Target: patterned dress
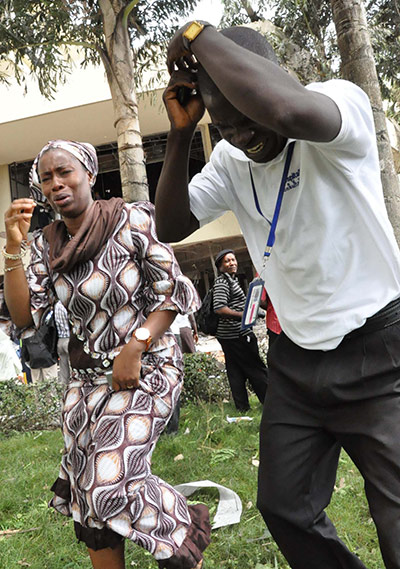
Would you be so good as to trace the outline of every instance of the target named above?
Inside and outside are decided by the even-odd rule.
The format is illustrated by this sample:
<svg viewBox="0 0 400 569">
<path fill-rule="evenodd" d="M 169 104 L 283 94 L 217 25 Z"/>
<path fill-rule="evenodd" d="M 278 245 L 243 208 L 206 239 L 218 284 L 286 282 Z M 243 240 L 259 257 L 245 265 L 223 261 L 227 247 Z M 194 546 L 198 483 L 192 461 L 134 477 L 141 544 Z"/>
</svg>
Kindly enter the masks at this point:
<svg viewBox="0 0 400 569">
<path fill-rule="evenodd" d="M 172 332 L 168 331 L 143 356 L 140 383 L 138 389 L 113 392 L 104 373 L 111 368 L 113 359 L 151 312 L 170 309 L 183 313 L 198 309 L 198 296 L 191 282 L 183 276 L 170 247 L 159 242 L 155 233 L 152 205 L 146 202 L 124 205 L 121 217 L 111 237 L 94 259 L 76 266 L 66 274 L 51 272 L 49 265 L 49 245 L 40 230 L 35 236 L 29 273 L 33 319 L 37 325 L 43 312 L 57 296 L 67 309 L 73 334 L 80 349 L 77 359 L 71 352 L 72 376 L 64 397 L 63 414 L 63 431 L 65 447 L 58 479 L 53 487 L 55 495 L 49 504 L 59 512 L 72 518 L 81 527 L 110 530 L 143 546 L 159 561 L 173 556 L 186 537 L 191 520 L 185 499 L 169 485 L 151 472 L 151 456 L 157 440 L 170 416 L 181 390 L 182 374 L 181 355 Z"/>
</svg>

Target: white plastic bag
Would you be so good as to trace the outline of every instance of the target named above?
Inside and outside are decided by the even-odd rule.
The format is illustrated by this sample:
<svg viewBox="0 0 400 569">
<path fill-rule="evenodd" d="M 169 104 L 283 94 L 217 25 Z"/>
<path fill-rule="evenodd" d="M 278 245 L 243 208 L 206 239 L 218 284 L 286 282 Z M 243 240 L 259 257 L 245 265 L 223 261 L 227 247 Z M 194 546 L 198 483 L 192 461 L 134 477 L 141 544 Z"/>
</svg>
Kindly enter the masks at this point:
<svg viewBox="0 0 400 569">
<path fill-rule="evenodd" d="M 4 381 L 22 376 L 22 367 L 21 362 L 17 354 L 12 341 L 1 329 L 0 332 L 0 381 Z"/>
</svg>

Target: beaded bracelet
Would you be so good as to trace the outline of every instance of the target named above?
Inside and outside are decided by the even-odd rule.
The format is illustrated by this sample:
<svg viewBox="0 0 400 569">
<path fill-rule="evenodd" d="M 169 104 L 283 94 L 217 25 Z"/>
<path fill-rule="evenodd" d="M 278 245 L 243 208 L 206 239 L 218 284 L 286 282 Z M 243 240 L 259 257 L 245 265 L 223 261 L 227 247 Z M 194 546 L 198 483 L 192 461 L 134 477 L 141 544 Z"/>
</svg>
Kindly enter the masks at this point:
<svg viewBox="0 0 400 569">
<path fill-rule="evenodd" d="M 13 270 L 24 266 L 23 265 L 22 263 L 18 263 L 18 264 L 11 267 L 4 267 L 4 272 L 9 272 Z"/>
<path fill-rule="evenodd" d="M 2 250 L 2 254 L 5 259 L 12 260 L 20 260 L 26 254 L 27 250 L 26 248 L 22 248 L 21 252 L 17 254 L 10 254 L 6 251 L 6 247 L 4 246 Z"/>
</svg>

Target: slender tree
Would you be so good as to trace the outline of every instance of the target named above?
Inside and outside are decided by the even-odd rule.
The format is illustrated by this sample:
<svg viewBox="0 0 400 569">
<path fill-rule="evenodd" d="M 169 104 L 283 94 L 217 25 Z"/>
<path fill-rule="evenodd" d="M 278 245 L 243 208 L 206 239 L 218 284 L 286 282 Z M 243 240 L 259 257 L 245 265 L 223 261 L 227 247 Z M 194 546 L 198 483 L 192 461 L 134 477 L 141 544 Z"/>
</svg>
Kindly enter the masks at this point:
<svg viewBox="0 0 400 569">
<path fill-rule="evenodd" d="M 81 47 L 82 65 L 103 63 L 112 96 L 119 157 L 123 198 L 129 202 L 148 198 L 148 189 L 139 122 L 136 90 L 142 79 L 144 69 L 158 67 L 164 56 L 166 42 L 175 29 L 179 19 L 186 16 L 198 0 L 78 0 L 0 0 L 0 63 L 7 66 L 7 72 L 0 75 L 0 80 L 7 81 L 7 74 L 12 74 L 21 85 L 26 84 L 27 71 L 37 79 L 40 92 L 47 97 L 52 97 L 58 84 L 65 81 L 72 62 L 69 46 Z"/>
<path fill-rule="evenodd" d="M 369 96 L 373 110 L 380 162 L 382 180 L 387 210 L 398 242 L 400 243 L 400 191 L 398 178 L 394 166 L 394 161 L 386 124 L 386 117 L 383 107 L 381 94 L 367 22 L 363 0 L 331 0 L 334 24 L 336 28 L 338 45 L 341 57 L 341 72 L 342 76 L 360 86 Z"/>
</svg>

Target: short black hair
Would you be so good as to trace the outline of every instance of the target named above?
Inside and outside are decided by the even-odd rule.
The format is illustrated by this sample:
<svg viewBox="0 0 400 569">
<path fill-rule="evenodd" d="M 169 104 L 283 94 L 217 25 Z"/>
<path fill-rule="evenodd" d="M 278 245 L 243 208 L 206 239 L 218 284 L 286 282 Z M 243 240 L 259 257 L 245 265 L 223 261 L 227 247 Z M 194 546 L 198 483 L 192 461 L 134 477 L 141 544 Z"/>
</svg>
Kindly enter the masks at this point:
<svg viewBox="0 0 400 569">
<path fill-rule="evenodd" d="M 244 26 L 236 26 L 220 30 L 221 34 L 230 39 L 235 43 L 240 46 L 277 64 L 279 64 L 278 59 L 271 45 L 262 34 L 251 28 Z"/>
<path fill-rule="evenodd" d="M 243 26 L 236 26 L 220 30 L 220 33 L 238 45 L 254 53 L 279 65 L 277 57 L 271 45 L 263 35 L 251 28 Z M 208 94 L 220 91 L 199 61 L 197 64 L 198 68 L 197 74 L 199 83 L 200 93 Z"/>
</svg>

